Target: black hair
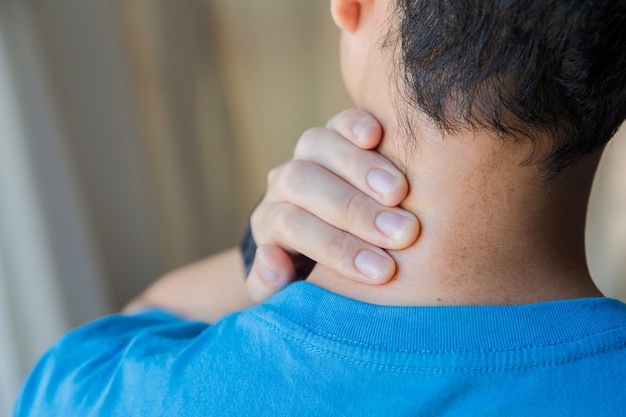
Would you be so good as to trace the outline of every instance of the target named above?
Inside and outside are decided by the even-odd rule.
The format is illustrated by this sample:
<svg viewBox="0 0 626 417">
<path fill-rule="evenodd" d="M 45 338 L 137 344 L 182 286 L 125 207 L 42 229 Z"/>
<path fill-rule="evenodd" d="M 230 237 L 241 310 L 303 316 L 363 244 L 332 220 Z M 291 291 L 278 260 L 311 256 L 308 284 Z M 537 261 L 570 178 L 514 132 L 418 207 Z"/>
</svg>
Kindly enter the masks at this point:
<svg viewBox="0 0 626 417">
<path fill-rule="evenodd" d="M 528 157 L 529 161 L 542 163 L 548 172 L 555 176 L 563 169 L 588 154 L 603 147 L 614 134 L 626 117 L 626 1 L 620 0 L 396 0 L 400 18 L 395 31 L 389 38 L 399 41 L 399 67 L 402 71 L 406 97 L 436 123 L 442 131 L 453 132 L 464 128 L 489 130 L 504 138 L 528 138 L 536 149 L 543 149 Z M 540 147 L 534 146 L 545 137 L 551 139 Z"/>
</svg>

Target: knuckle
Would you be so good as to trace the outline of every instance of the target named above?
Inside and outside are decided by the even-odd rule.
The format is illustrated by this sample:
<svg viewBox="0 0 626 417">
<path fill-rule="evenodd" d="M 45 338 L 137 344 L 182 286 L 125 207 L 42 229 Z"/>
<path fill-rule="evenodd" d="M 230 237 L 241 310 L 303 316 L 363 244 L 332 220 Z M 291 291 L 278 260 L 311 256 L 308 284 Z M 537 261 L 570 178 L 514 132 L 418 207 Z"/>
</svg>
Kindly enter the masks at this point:
<svg viewBox="0 0 626 417">
<path fill-rule="evenodd" d="M 273 241 L 272 230 L 269 226 L 274 212 L 276 204 L 274 203 L 269 203 L 264 199 L 254 210 L 250 216 L 250 226 L 253 237 L 257 246 L 263 244 Z"/>
<path fill-rule="evenodd" d="M 306 189 L 308 178 L 307 174 L 309 170 L 308 164 L 306 161 L 294 160 L 290 160 L 285 166 L 277 180 L 277 186 L 285 197 L 296 196 L 300 194 L 303 189 Z"/>
<path fill-rule="evenodd" d="M 267 176 L 267 182 L 268 186 L 275 182 L 275 180 L 279 177 L 280 173 L 282 170 L 282 166 L 278 166 L 280 167 L 275 167 L 269 170 Z"/>
<path fill-rule="evenodd" d="M 273 199 L 277 199 L 276 195 L 280 193 L 281 189 L 281 184 L 284 179 L 284 174 L 287 163 L 283 164 L 270 170 L 267 175 L 267 188 L 266 195 Z"/>
<path fill-rule="evenodd" d="M 331 129 L 336 123 L 337 118 L 339 117 L 341 113 L 340 113 L 333 116 L 329 119 L 328 120 L 325 126 L 326 128 Z"/>
<path fill-rule="evenodd" d="M 361 219 L 362 215 L 367 209 L 367 197 L 363 194 L 359 192 L 355 192 L 347 198 L 344 208 L 344 215 L 346 219 Z"/>
<path fill-rule="evenodd" d="M 284 165 L 272 168 L 268 173 L 266 180 L 267 181 L 266 190 L 265 196 L 263 201 L 274 201 L 279 199 L 280 187 L 280 179 L 284 170 Z"/>
<path fill-rule="evenodd" d="M 295 148 L 294 155 L 296 158 L 300 158 L 304 157 L 309 154 L 314 147 L 319 138 L 327 132 L 327 129 L 318 127 L 314 127 L 306 130 L 300 137 L 297 143 Z"/>
<path fill-rule="evenodd" d="M 336 265 L 341 264 L 345 258 L 350 258 L 350 244 L 344 233 L 340 233 L 331 236 L 325 248 L 324 253 L 325 258 Z"/>
<path fill-rule="evenodd" d="M 371 170 L 372 164 L 373 166 L 370 152 L 356 148 L 352 148 L 350 151 L 350 155 L 342 161 L 345 170 L 348 174 L 350 178 L 361 179 L 366 177 L 366 173 Z"/>
<path fill-rule="evenodd" d="M 262 202 L 252 213 L 250 216 L 250 225 L 252 234 L 257 242 L 258 243 L 257 237 L 261 229 L 262 220 L 263 216 L 262 211 Z"/>
<path fill-rule="evenodd" d="M 297 221 L 299 213 L 299 209 L 293 205 L 287 204 L 281 204 L 274 211 L 271 221 L 271 230 L 277 241 L 284 242 L 288 240 L 289 233 L 294 231 L 298 223 Z"/>
</svg>

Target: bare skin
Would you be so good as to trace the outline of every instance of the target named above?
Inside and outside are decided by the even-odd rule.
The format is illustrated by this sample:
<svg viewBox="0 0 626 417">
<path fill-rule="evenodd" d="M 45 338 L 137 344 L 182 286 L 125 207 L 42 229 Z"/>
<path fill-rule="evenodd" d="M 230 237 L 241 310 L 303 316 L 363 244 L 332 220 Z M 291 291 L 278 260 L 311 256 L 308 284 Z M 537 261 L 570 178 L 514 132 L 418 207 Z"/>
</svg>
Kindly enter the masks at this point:
<svg viewBox="0 0 626 417">
<path fill-rule="evenodd" d="M 246 308 L 254 304 L 248 293 L 241 255 L 238 248 L 232 248 L 226 251 L 170 272 L 158 280 L 125 307 L 123 311 L 129 313 L 149 307 L 155 307 L 167 310 L 186 318 L 214 323 L 226 314 Z"/>
<path fill-rule="evenodd" d="M 273 170 L 268 177 L 268 193 L 253 213 L 252 228 L 258 248 L 253 269 L 245 281 L 241 255 L 237 247 L 174 271 L 159 279 L 123 310 L 129 312 L 148 307 L 164 308 L 185 317 L 213 323 L 225 315 L 264 300 L 285 286 L 295 278 L 292 256 L 301 253 L 352 279 L 372 285 L 385 283 L 395 272 L 394 260 L 382 249 L 402 249 L 415 241 L 419 231 L 419 224 L 414 216 L 395 206 L 407 196 L 408 188 L 404 176 L 393 164 L 372 149 L 379 144 L 382 133 L 379 123 L 369 114 L 354 110 L 347 110 L 334 117 L 325 128 L 312 129 L 303 134 L 295 150 L 294 159 Z M 379 270 L 358 263 L 361 253 L 374 253 L 380 258 Z M 399 218 L 402 229 L 389 231 L 384 226 L 384 219 L 398 225 Z M 306 187 L 293 187 L 294 183 L 306 183 Z"/>
<path fill-rule="evenodd" d="M 338 279 L 335 272 L 318 265 L 308 281 L 332 291 L 367 302 L 391 305 L 443 305 L 518 304 L 560 299 L 602 296 L 588 273 L 584 249 L 584 228 L 587 202 L 599 155 L 591 155 L 553 182 L 546 182 L 538 165 L 520 165 L 530 150 L 524 141 L 503 141 L 484 131 L 465 131 L 445 136 L 415 109 L 405 108 L 417 122 L 415 138 L 407 138 L 397 125 L 396 111 L 402 100 L 394 96 L 394 83 L 388 81 L 391 51 L 380 48 L 378 40 L 385 36 L 390 17 L 388 0 L 333 0 L 332 5 L 333 18 L 342 31 L 342 66 L 347 87 L 358 106 L 372 113 L 383 125 L 385 133 L 379 152 L 406 169 L 411 192 L 401 206 L 421 219 L 422 232 L 418 241 L 405 250 L 389 252 L 397 263 L 397 273 L 391 281 L 382 287 L 372 288 L 356 282 Z M 405 145 L 407 140 L 418 144 L 412 148 Z"/>
</svg>

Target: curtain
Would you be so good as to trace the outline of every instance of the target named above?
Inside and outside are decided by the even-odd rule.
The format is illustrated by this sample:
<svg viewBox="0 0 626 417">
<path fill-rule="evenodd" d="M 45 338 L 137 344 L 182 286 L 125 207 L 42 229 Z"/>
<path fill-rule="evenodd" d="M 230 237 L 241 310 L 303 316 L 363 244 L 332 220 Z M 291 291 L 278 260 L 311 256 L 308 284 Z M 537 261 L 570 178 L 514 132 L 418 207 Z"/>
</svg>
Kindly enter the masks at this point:
<svg viewBox="0 0 626 417">
<path fill-rule="evenodd" d="M 72 327 L 111 311 L 83 215 L 83 209 L 73 187 L 73 180 L 55 121 L 37 54 L 38 45 L 22 10 L 9 3 L 1 3 L 0 8 L 0 133 L 0 406 L 0 416 L 9 415 L 17 391 L 25 375 L 36 359 L 64 332 Z"/>
</svg>

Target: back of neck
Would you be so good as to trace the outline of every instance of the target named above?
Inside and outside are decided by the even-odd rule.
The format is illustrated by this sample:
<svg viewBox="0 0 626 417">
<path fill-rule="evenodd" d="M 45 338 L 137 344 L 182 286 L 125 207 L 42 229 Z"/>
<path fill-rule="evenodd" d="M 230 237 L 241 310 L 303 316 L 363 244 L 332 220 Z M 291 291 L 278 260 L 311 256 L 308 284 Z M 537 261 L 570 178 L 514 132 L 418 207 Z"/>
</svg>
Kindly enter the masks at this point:
<svg viewBox="0 0 626 417">
<path fill-rule="evenodd" d="M 387 284 L 377 287 L 353 282 L 321 266 L 316 267 L 309 279 L 312 283 L 349 297 L 376 304 L 397 305 L 482 305 L 521 304 L 551 300 L 601 296 L 590 277 L 585 259 L 584 232 L 587 201 L 599 155 L 594 155 L 579 163 L 555 180 L 547 183 L 539 165 L 520 165 L 528 151 L 526 145 L 509 143 L 487 136 L 479 137 L 474 133 L 444 138 L 431 131 L 420 135 L 417 145 L 408 158 L 404 148 L 386 137 L 380 151 L 392 160 L 405 162 L 411 191 L 402 206 L 417 215 L 422 225 L 422 232 L 416 243 L 407 249 L 390 253 L 397 263 L 397 275 Z"/>
</svg>

